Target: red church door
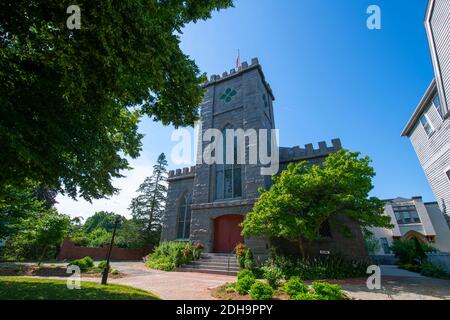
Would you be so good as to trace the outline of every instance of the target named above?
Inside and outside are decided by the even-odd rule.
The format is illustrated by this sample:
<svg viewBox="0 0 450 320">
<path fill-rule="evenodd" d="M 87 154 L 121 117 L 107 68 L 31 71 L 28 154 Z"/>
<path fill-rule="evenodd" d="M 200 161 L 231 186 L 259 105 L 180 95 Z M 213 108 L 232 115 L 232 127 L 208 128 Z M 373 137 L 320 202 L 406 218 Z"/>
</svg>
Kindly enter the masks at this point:
<svg viewBox="0 0 450 320">
<path fill-rule="evenodd" d="M 241 228 L 239 225 L 243 220 L 243 216 L 239 215 L 225 215 L 215 219 L 214 224 L 214 253 L 231 253 L 234 249 L 237 244 L 244 242 L 244 238 L 241 234 Z"/>
</svg>

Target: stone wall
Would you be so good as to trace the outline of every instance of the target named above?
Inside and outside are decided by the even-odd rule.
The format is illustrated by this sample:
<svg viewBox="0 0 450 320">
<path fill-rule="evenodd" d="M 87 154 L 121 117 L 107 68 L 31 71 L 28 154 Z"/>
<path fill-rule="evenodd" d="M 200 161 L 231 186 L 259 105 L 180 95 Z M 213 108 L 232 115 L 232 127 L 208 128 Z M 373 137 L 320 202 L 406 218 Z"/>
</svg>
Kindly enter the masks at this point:
<svg viewBox="0 0 450 320">
<path fill-rule="evenodd" d="M 314 256 L 320 256 L 322 250 L 322 254 L 329 252 L 330 254 L 342 256 L 349 259 L 363 259 L 367 258 L 367 254 L 362 233 L 360 226 L 348 218 L 342 216 L 338 218 L 349 228 L 352 237 L 347 237 L 334 228 L 331 228 L 331 237 L 324 237 L 321 239 L 313 242 L 311 249 L 311 254 Z M 280 253 L 288 255 L 299 255 L 300 253 L 298 242 L 281 239 L 271 239 L 271 243 L 277 250 Z"/>
<path fill-rule="evenodd" d="M 177 215 L 180 202 L 184 195 L 188 193 L 193 194 L 193 186 L 195 171 L 195 167 L 180 169 L 173 171 L 169 171 L 168 183 L 169 181 L 165 213 L 163 219 L 163 226 L 161 236 L 161 241 L 175 240 L 177 237 Z"/>
</svg>

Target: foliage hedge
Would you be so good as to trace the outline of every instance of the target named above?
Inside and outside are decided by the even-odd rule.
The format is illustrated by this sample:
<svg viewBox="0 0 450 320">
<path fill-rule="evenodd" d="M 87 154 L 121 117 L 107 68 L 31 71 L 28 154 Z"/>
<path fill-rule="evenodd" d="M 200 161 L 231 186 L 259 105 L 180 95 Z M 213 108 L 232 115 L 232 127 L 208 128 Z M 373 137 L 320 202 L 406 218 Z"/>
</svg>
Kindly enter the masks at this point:
<svg viewBox="0 0 450 320">
<path fill-rule="evenodd" d="M 371 264 L 368 260 L 349 260 L 338 256 L 331 255 L 307 260 L 298 258 L 283 256 L 275 256 L 265 262 L 264 267 L 271 267 L 279 269 L 285 278 L 298 277 L 304 280 L 337 279 L 362 277 L 366 276 L 367 267 Z"/>
<path fill-rule="evenodd" d="M 254 277 L 247 275 L 244 276 L 237 280 L 235 287 L 236 291 L 240 294 L 243 295 L 247 294 L 253 285 L 256 281 Z"/>
<path fill-rule="evenodd" d="M 159 270 L 170 271 L 177 267 L 189 263 L 200 258 L 203 247 L 201 244 L 195 244 L 191 242 L 186 242 L 169 241 L 161 243 L 158 247 L 155 248 L 153 253 L 149 255 L 146 259 L 146 266 L 150 268 Z"/>
<path fill-rule="evenodd" d="M 271 286 L 261 282 L 255 282 L 251 287 L 249 291 L 250 295 L 251 296 L 253 300 L 268 300 L 272 299 L 274 292 L 274 291 Z"/>
<path fill-rule="evenodd" d="M 69 265 L 74 265 L 79 267 L 81 271 L 86 271 L 93 267 L 94 267 L 94 262 L 92 258 L 88 256 L 85 257 L 80 259 L 78 259 L 74 260 L 69 263 Z"/>
</svg>

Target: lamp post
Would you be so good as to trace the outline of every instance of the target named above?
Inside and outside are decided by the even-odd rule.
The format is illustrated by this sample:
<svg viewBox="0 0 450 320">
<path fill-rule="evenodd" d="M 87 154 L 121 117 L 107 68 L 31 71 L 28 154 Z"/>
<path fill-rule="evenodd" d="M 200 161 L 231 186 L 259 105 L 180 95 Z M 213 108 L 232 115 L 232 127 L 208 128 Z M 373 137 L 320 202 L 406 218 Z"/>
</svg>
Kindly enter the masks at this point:
<svg viewBox="0 0 450 320">
<path fill-rule="evenodd" d="M 108 276 L 110 267 L 110 260 L 112 249 L 114 242 L 117 226 L 120 221 L 120 217 L 116 215 L 116 219 L 114 223 L 114 227 L 112 236 L 110 244 L 108 251 L 107 257 L 106 261 L 107 261 L 106 265 L 103 270 L 102 278 L 101 283 L 102 285 L 106 285 L 107 283 Z"/>
</svg>

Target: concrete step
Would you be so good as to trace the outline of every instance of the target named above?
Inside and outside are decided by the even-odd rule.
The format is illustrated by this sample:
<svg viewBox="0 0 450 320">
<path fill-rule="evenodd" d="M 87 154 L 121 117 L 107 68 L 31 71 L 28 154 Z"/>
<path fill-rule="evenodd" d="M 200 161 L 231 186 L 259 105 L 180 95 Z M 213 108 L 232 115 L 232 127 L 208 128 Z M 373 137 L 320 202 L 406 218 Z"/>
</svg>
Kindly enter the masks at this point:
<svg viewBox="0 0 450 320">
<path fill-rule="evenodd" d="M 192 262 L 177 269 L 177 271 L 186 272 L 195 272 L 208 273 L 230 275 L 235 275 L 241 270 L 237 262 L 236 258 L 234 254 L 224 254 L 206 253 L 201 255 L 201 259 Z"/>
<path fill-rule="evenodd" d="M 197 269 L 215 270 L 220 271 L 225 271 L 223 272 L 232 271 L 240 271 L 240 268 L 236 266 L 232 267 L 230 265 L 230 268 L 220 266 L 202 265 L 194 265 L 190 264 L 188 265 L 182 266 L 182 268 Z"/>
<path fill-rule="evenodd" d="M 230 260 L 231 261 L 235 261 L 237 260 L 236 257 L 218 256 L 202 256 L 201 259 L 208 260 L 215 260 L 226 261 Z"/>
<path fill-rule="evenodd" d="M 241 270 L 239 267 L 234 267 L 226 268 L 214 266 L 209 266 L 201 265 L 203 266 L 195 265 L 188 265 L 190 264 L 183 266 L 182 268 L 192 269 L 203 270 L 213 270 L 226 272 L 229 271 L 233 271 L 237 272 Z"/>
<path fill-rule="evenodd" d="M 197 265 L 209 265 L 214 266 L 225 267 L 225 268 L 229 266 L 232 267 L 238 267 L 238 264 L 236 263 L 231 263 L 230 261 L 229 265 L 227 262 L 208 261 L 202 260 L 198 260 L 193 262 L 190 264 Z"/>
<path fill-rule="evenodd" d="M 181 272 L 192 272 L 201 273 L 216 274 L 225 275 L 236 276 L 238 272 L 239 271 L 227 271 L 210 269 L 206 269 L 190 268 L 182 267 L 184 268 L 177 268 L 176 271 Z"/>
</svg>

